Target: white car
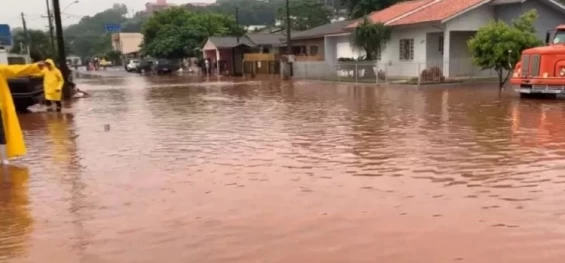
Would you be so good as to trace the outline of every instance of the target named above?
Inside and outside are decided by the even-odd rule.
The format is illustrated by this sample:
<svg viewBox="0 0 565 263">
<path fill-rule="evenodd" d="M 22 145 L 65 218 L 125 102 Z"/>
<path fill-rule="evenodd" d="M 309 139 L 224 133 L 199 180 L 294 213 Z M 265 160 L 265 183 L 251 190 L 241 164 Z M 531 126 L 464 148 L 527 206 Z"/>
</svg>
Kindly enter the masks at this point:
<svg viewBox="0 0 565 263">
<path fill-rule="evenodd" d="M 132 61 L 131 59 L 127 65 L 126 64 L 126 69 L 128 72 L 132 72 L 137 70 L 137 66 L 139 65 L 140 61 L 141 60 L 136 59 L 132 59 Z"/>
</svg>

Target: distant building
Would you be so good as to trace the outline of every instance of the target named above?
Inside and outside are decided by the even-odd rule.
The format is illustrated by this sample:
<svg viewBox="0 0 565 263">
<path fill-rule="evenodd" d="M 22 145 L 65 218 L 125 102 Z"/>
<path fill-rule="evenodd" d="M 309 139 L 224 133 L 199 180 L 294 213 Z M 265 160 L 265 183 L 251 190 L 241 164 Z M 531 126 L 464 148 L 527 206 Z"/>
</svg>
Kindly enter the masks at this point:
<svg viewBox="0 0 565 263">
<path fill-rule="evenodd" d="M 146 3 L 146 8 L 145 12 L 148 14 L 152 14 L 157 11 L 166 9 L 176 5 L 167 3 L 167 0 L 156 0 L 156 2 L 150 2 Z"/>
<path fill-rule="evenodd" d="M 124 55 L 128 55 L 135 56 L 139 53 L 140 49 L 140 45 L 142 44 L 143 40 L 143 35 L 140 33 L 113 33 L 112 36 L 112 46 L 114 51 L 118 51 Z"/>
</svg>

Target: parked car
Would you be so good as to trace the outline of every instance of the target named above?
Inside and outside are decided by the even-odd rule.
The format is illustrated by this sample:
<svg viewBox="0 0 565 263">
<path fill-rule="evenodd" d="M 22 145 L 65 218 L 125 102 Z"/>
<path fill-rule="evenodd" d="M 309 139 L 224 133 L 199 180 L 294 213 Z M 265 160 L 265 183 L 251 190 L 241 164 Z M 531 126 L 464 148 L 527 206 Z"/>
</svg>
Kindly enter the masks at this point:
<svg viewBox="0 0 565 263">
<path fill-rule="evenodd" d="M 8 79 L 8 83 L 14 103 L 16 110 L 21 113 L 28 112 L 27 108 L 38 103 L 42 101 L 44 96 L 43 81 L 43 77 L 24 77 L 22 78 Z"/>
<path fill-rule="evenodd" d="M 152 72 L 153 68 L 154 61 L 149 59 L 144 59 L 146 60 L 141 60 L 136 67 L 136 72 L 142 74 L 149 73 L 147 72 Z"/>
<path fill-rule="evenodd" d="M 179 70 L 180 68 L 179 63 L 177 60 L 171 59 L 157 59 L 153 65 L 153 67 L 152 71 L 158 74 L 171 73 Z"/>
<path fill-rule="evenodd" d="M 140 60 L 138 59 L 130 59 L 126 65 L 125 64 L 125 68 L 127 72 L 131 72 L 136 71 L 138 64 L 139 66 Z"/>
</svg>

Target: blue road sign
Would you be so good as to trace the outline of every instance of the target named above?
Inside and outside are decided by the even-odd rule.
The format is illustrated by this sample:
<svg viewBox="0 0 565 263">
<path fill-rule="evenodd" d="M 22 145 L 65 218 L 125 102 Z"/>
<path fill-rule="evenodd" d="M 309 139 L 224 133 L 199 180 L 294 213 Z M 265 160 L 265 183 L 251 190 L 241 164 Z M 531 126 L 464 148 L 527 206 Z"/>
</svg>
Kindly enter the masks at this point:
<svg viewBox="0 0 565 263">
<path fill-rule="evenodd" d="M 0 45 L 5 46 L 12 46 L 13 43 L 10 26 L 6 24 L 0 24 Z"/>
<path fill-rule="evenodd" d="M 116 33 L 121 31 L 121 25 L 119 24 L 106 24 L 105 27 L 106 32 L 109 33 Z"/>
</svg>

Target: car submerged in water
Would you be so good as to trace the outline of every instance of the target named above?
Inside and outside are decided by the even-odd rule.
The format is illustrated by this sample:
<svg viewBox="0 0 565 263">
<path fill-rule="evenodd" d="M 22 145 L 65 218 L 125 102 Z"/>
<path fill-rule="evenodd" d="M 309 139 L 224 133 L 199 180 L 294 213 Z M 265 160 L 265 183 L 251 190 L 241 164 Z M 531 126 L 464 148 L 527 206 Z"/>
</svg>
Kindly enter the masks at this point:
<svg viewBox="0 0 565 263">
<path fill-rule="evenodd" d="M 159 75 L 166 74 L 170 74 L 179 70 L 180 68 L 180 64 L 178 60 L 172 59 L 146 59 L 139 62 L 138 66 L 136 71 L 141 74 L 155 74 Z"/>
</svg>

